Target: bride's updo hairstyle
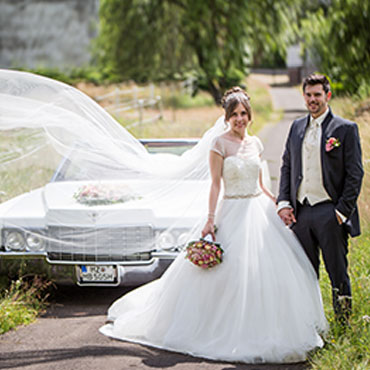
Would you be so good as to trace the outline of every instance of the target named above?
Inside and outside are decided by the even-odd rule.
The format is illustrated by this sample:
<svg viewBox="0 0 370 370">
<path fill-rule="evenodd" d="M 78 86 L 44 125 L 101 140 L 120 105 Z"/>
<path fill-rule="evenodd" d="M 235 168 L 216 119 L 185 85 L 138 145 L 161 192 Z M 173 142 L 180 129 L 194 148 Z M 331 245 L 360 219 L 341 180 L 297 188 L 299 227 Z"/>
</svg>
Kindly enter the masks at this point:
<svg viewBox="0 0 370 370">
<path fill-rule="evenodd" d="M 249 119 L 250 121 L 252 118 L 252 111 L 250 103 L 250 98 L 246 92 L 242 88 L 235 86 L 225 92 L 221 101 L 222 106 L 225 111 L 225 121 L 229 120 L 234 110 L 240 102 L 247 111 Z"/>
</svg>

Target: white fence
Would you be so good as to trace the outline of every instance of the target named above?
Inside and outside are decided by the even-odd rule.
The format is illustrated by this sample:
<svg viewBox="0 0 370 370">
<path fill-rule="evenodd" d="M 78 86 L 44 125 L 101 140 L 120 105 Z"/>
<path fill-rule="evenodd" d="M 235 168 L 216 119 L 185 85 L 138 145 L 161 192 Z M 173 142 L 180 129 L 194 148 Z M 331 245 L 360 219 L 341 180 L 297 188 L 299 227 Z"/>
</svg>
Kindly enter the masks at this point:
<svg viewBox="0 0 370 370">
<path fill-rule="evenodd" d="M 101 103 L 108 103 L 103 107 L 113 115 L 117 117 L 122 117 L 126 113 L 124 112 L 131 113 L 131 118 L 133 113 L 136 115 L 137 119 L 133 122 L 127 125 L 126 128 L 129 128 L 148 123 L 155 122 L 163 118 L 163 112 L 161 96 L 155 94 L 155 89 L 153 83 L 146 87 L 140 87 L 134 86 L 130 89 L 121 89 L 117 87 L 115 90 L 101 96 L 95 97 L 95 100 Z M 151 108 L 159 112 L 149 117 L 145 117 L 144 113 L 146 108 Z"/>
</svg>

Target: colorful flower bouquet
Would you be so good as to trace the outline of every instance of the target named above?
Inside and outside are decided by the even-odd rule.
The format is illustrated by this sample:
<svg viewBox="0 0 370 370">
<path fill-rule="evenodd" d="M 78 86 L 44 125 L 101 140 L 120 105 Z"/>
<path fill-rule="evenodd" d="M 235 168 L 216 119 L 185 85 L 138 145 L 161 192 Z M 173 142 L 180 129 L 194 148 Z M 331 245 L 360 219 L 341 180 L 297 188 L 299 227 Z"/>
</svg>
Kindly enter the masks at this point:
<svg viewBox="0 0 370 370">
<path fill-rule="evenodd" d="M 186 258 L 196 265 L 204 269 L 212 268 L 222 262 L 223 250 L 219 244 L 202 238 L 197 241 L 193 241 L 188 244 L 186 248 Z"/>
<path fill-rule="evenodd" d="M 117 203 L 121 203 L 141 198 L 131 190 L 128 186 L 124 185 L 115 186 L 109 185 L 97 184 L 90 184 L 88 185 L 84 185 L 75 192 L 73 196 L 77 202 L 88 206 L 103 205 L 108 205 Z"/>
</svg>

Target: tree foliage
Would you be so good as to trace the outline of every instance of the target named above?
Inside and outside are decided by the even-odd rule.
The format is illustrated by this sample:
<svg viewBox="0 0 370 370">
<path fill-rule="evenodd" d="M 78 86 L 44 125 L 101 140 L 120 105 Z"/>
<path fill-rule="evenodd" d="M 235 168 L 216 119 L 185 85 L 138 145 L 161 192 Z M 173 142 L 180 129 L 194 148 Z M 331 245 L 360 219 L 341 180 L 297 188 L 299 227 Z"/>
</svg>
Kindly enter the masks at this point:
<svg viewBox="0 0 370 370">
<path fill-rule="evenodd" d="M 336 90 L 351 93 L 361 93 L 370 94 L 370 34 L 369 30 L 370 24 L 370 5 L 369 1 L 357 0 L 332 0 L 329 5 L 310 14 L 302 23 L 303 36 L 305 41 L 304 45 L 306 50 L 320 67 L 321 71 L 327 74 L 331 79 Z"/>
<path fill-rule="evenodd" d="M 298 0 L 235 0 L 231 1 L 217 0 L 102 0 L 100 8 L 100 32 L 94 49 L 100 66 L 112 80 L 133 80 L 140 82 L 194 77 L 196 88 L 208 90 L 218 103 L 225 88 L 239 83 L 247 74 L 253 56 L 258 59 L 269 53 L 279 53 L 283 56 L 288 39 L 287 35 L 297 11 Z"/>
</svg>

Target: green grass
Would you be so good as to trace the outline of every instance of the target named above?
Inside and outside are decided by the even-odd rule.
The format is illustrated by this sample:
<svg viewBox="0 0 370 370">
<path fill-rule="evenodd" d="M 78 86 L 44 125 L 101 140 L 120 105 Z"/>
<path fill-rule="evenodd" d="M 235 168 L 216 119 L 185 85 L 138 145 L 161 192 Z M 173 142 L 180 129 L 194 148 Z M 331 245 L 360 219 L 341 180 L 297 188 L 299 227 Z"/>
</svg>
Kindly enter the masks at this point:
<svg viewBox="0 0 370 370">
<path fill-rule="evenodd" d="M 209 106 L 214 106 L 214 101 L 210 94 L 204 92 L 200 92 L 194 97 L 180 90 L 175 90 L 173 95 L 171 95 L 171 91 L 165 95 L 162 99 L 163 104 L 165 108 L 186 109 L 190 109 Z"/>
<path fill-rule="evenodd" d="M 61 158 L 55 151 L 45 144 L 44 134 L 42 129 L 16 129 L 7 131 L 0 131 L 0 203 L 5 201 L 25 192 L 29 191 L 44 185 L 50 180 Z"/>
<path fill-rule="evenodd" d="M 336 322 L 332 311 L 331 294 L 331 287 L 327 274 L 321 268 L 321 280 L 320 282 L 326 314 L 330 325 L 330 331 L 325 339 L 326 343 L 324 348 L 316 352 L 310 360 L 312 368 L 316 370 L 349 369 L 365 370 L 370 368 L 370 358 L 369 354 L 370 346 L 370 264 L 369 254 L 370 234 L 367 230 L 364 235 L 351 241 L 349 259 L 350 264 L 349 271 L 352 285 L 353 303 L 353 313 L 350 320 L 350 327 L 343 333 L 342 329 Z"/>
<path fill-rule="evenodd" d="M 16 196 L 45 185 L 51 178 L 54 170 L 46 168 L 40 168 L 34 165 L 27 167 L 20 170 L 19 168 L 9 168 L 0 172 L 0 191 L 4 192 L 0 196 L 0 203 L 15 197 Z"/>
<path fill-rule="evenodd" d="M 253 123 L 252 128 L 256 133 L 267 123 L 271 123 L 276 122 L 282 119 L 283 112 L 274 112 L 271 97 L 265 85 L 258 81 L 249 78 L 247 85 L 248 87 L 247 91 L 251 98 L 252 111 L 253 117 L 252 116 Z"/>
<path fill-rule="evenodd" d="M 51 284 L 51 283 L 38 276 L 33 276 L 32 280 L 26 279 L 23 277 L 11 282 L 10 288 L 5 288 L 4 279 L 0 284 L 1 289 L 0 292 L 0 335 L 20 325 L 25 325 L 33 322 L 40 313 L 45 308 L 48 295 L 44 293 Z"/>
</svg>

